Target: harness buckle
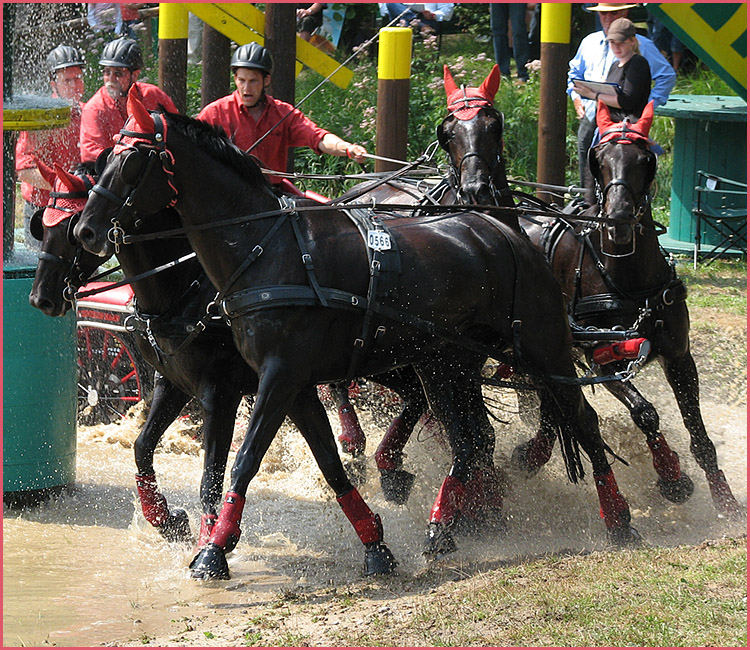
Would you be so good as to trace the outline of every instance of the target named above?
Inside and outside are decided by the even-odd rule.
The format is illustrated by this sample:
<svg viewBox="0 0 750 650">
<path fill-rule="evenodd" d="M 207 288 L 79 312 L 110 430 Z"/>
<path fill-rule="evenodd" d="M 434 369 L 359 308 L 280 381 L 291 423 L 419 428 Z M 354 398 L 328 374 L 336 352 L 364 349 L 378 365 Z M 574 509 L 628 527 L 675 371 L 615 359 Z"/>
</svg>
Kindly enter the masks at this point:
<svg viewBox="0 0 750 650">
<path fill-rule="evenodd" d="M 303 253 L 302 256 L 302 262 L 306 269 L 308 269 L 312 268 L 312 258 L 310 254 L 308 253 Z"/>
<path fill-rule="evenodd" d="M 383 325 L 379 325 L 381 326 L 378 326 L 374 335 L 375 340 L 376 339 L 380 336 L 385 334 L 386 333 L 386 329 Z"/>
<path fill-rule="evenodd" d="M 262 254 L 264 250 L 262 246 L 258 245 L 257 245 L 252 249 L 251 253 L 258 257 Z"/>
<path fill-rule="evenodd" d="M 351 304 L 354 306 L 358 306 L 359 304 L 359 300 L 357 296 L 351 296 Z"/>
<path fill-rule="evenodd" d="M 354 347 L 361 348 L 365 347 L 364 346 L 364 342 L 363 339 L 359 338 L 358 338 L 354 340 Z"/>
<path fill-rule="evenodd" d="M 188 325 L 186 328 L 187 332 L 191 334 L 195 332 L 199 334 L 206 330 L 206 324 L 203 320 L 199 320 L 195 325 Z"/>
</svg>

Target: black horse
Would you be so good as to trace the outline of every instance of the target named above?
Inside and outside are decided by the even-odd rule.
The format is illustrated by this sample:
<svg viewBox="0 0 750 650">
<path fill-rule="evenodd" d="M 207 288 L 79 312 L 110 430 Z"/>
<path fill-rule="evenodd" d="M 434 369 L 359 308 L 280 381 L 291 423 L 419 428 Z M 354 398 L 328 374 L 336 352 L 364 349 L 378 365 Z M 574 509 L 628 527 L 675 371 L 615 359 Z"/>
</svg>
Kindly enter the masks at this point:
<svg viewBox="0 0 750 650">
<path fill-rule="evenodd" d="M 466 483 L 479 463 L 491 463 L 479 413 L 483 413 L 479 370 L 487 355 L 502 357 L 510 348 L 538 380 L 543 396 L 556 411 L 571 480 L 583 475 L 577 446 L 581 444 L 591 460 L 607 529 L 612 538 L 624 543 L 635 541 L 628 505 L 619 492 L 598 431 L 598 423 L 579 386 L 567 382 L 574 376 L 568 327 L 558 286 L 524 236 L 493 218 L 474 212 L 456 213 L 447 218 L 396 219 L 389 223 L 389 233 L 378 219 L 367 237 L 375 251 L 370 262 L 359 230 L 345 211 L 304 202 L 294 205 L 275 197 L 256 164 L 212 127 L 180 115 L 148 113 L 132 94 L 128 100 L 129 120 L 73 233 L 91 253 L 107 254 L 123 235 L 145 225 L 131 213 L 150 214 L 173 202 L 181 217 L 192 246 L 218 291 L 216 302 L 231 322 L 236 346 L 259 376 L 258 394 L 247 434 L 232 470 L 231 487 L 208 543 L 194 560 L 194 571 L 207 576 L 227 575 L 225 551 L 237 541 L 246 490 L 285 414 L 291 410 L 306 416 L 307 431 L 315 431 L 322 442 L 333 436 L 314 390 L 315 384 L 377 373 L 412 363 L 420 377 L 431 407 L 446 428 L 453 452 L 453 464 L 431 511 L 426 552 L 434 555 L 453 548 L 450 528 L 462 506 Z M 367 507 L 351 503 L 347 513 L 364 543 L 380 542 L 383 534 L 378 520 Z M 383 249 L 398 252 L 399 274 L 388 261 Z M 349 497 L 336 491 L 341 502 Z"/>
<path fill-rule="evenodd" d="M 633 116 L 614 125 L 606 106 L 601 105 L 596 119 L 604 140 L 590 151 L 589 161 L 598 187 L 598 206 L 585 214 L 595 218 L 598 212 L 606 221 L 582 223 L 559 217 L 543 218 L 522 222 L 533 243 L 543 250 L 565 294 L 571 316 L 582 327 L 630 329 L 637 347 L 630 356 L 636 355 L 644 337 L 651 345 L 646 361 L 659 360 L 674 394 L 691 438 L 691 450 L 700 467 L 704 470 L 716 509 L 734 517 L 742 513 L 717 463 L 715 448 L 707 434 L 700 412 L 697 371 L 689 347 L 689 320 L 684 287 L 660 249 L 656 225 L 652 219 L 649 190 L 656 171 L 656 157 L 648 148 L 648 135 L 654 107 L 648 106 L 643 116 Z M 659 416 L 652 404 L 643 397 L 630 380 L 604 383 L 605 387 L 627 407 L 635 424 L 644 432 L 652 456 L 661 493 L 672 502 L 683 502 L 692 494 L 693 482 L 682 471 L 676 454 L 669 447 L 659 429 Z M 477 160 L 492 161 L 501 154 L 487 125 L 477 124 L 445 141 L 449 150 L 478 152 Z M 536 437 L 518 449 L 513 458 L 531 473 L 537 471 L 550 457 L 555 434 L 543 426 Z M 629 361 L 622 356 L 627 344 L 603 344 L 598 350 L 587 348 L 590 361 L 600 375 L 626 372 Z M 469 182 L 459 169 L 455 169 L 461 183 Z M 490 173 L 492 166 L 488 162 L 482 179 Z M 484 180 L 485 191 L 492 189 Z"/>
</svg>

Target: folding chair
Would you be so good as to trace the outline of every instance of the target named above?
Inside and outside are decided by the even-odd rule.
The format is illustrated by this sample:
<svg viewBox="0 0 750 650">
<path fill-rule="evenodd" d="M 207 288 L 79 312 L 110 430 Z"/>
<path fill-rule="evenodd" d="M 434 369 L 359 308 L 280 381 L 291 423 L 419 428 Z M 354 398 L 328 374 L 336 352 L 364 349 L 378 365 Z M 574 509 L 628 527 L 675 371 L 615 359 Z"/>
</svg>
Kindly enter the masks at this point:
<svg viewBox="0 0 750 650">
<path fill-rule="evenodd" d="M 741 251 L 746 254 L 747 240 L 746 228 L 747 214 L 747 184 L 698 170 L 697 173 L 696 198 L 692 212 L 695 217 L 694 269 L 699 261 L 704 261 L 708 264 L 729 251 Z M 701 240 L 706 240 L 703 247 L 701 251 Z"/>
</svg>

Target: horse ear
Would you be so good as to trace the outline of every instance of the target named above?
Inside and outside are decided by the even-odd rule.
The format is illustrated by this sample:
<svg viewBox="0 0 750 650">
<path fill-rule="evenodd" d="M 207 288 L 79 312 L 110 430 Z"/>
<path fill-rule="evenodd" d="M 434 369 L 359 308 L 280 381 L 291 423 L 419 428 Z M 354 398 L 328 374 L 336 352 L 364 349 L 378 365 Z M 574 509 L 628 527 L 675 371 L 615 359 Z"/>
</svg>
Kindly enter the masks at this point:
<svg viewBox="0 0 750 650">
<path fill-rule="evenodd" d="M 444 85 L 447 98 L 450 98 L 453 93 L 458 90 L 457 86 L 447 65 L 444 65 Z"/>
<path fill-rule="evenodd" d="M 603 101 L 599 101 L 597 106 L 596 117 L 596 123 L 600 133 L 602 134 L 614 125 L 608 106 Z"/>
<path fill-rule="evenodd" d="M 36 159 L 36 164 L 39 171 L 43 178 L 48 182 L 51 187 L 54 187 L 54 183 L 56 178 L 55 170 L 47 165 L 39 159 Z"/>
<path fill-rule="evenodd" d="M 654 114 L 654 105 L 652 100 L 645 106 L 639 119 L 634 128 L 645 136 L 647 136 L 652 125 Z"/>
<path fill-rule="evenodd" d="M 154 133 L 155 129 L 153 119 L 143 104 L 136 95 L 135 85 L 132 85 L 128 94 L 127 105 L 128 115 L 131 115 L 144 133 Z"/>
<path fill-rule="evenodd" d="M 499 66 L 495 64 L 486 79 L 482 83 L 479 88 L 479 94 L 491 101 L 493 101 L 499 87 L 500 79 L 500 73 Z"/>
<path fill-rule="evenodd" d="M 56 163 L 55 166 L 55 172 L 62 183 L 72 192 L 85 191 L 85 187 L 82 179 L 66 171 Z"/>
</svg>

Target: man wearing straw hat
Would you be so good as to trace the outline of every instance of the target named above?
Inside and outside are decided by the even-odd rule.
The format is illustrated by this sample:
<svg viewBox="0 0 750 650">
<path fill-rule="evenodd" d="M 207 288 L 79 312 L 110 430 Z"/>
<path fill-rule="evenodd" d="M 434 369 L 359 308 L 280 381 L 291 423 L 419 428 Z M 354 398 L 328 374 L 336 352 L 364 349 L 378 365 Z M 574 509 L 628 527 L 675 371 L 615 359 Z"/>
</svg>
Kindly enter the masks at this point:
<svg viewBox="0 0 750 650">
<path fill-rule="evenodd" d="M 587 154 L 591 144 L 596 126 L 596 100 L 581 97 L 574 89 L 573 79 L 582 79 L 600 82 L 605 81 L 612 65 L 616 60 L 607 42 L 607 33 L 611 24 L 619 18 L 627 18 L 628 10 L 638 5 L 619 3 L 599 3 L 587 10 L 598 13 L 602 26 L 602 30 L 590 34 L 584 38 L 569 65 L 567 92 L 574 104 L 579 121 L 578 142 L 579 169 L 582 187 L 593 188 L 593 182 L 587 163 Z M 645 37 L 637 35 L 640 53 L 648 61 L 652 80 L 652 86 L 649 100 L 654 100 L 654 106 L 664 105 L 676 81 L 676 74 L 669 63 L 652 41 Z M 591 203 L 592 196 L 586 197 Z"/>
</svg>

